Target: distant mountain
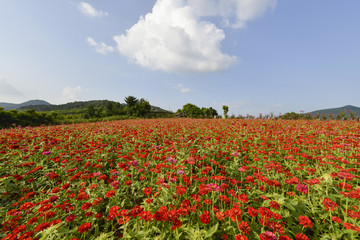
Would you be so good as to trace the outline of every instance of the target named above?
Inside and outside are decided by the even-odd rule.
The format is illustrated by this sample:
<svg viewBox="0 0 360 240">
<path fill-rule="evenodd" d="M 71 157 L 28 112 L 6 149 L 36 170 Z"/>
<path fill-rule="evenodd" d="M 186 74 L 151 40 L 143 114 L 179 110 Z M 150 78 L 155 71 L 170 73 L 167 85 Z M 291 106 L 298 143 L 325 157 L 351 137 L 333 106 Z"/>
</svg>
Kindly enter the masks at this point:
<svg viewBox="0 0 360 240">
<path fill-rule="evenodd" d="M 124 107 L 126 106 L 124 103 L 120 104 L 121 103 L 117 102 L 106 100 L 93 100 L 89 101 L 77 101 L 64 104 L 56 105 L 43 105 L 45 104 L 37 105 L 31 105 L 23 106 L 19 107 L 19 110 L 22 110 L 33 109 L 37 111 L 45 111 L 43 112 L 52 111 L 56 111 L 63 110 L 61 111 L 78 110 L 83 110 L 87 108 L 87 107 L 91 105 L 95 107 L 96 108 L 100 107 L 105 108 L 107 104 L 117 104 L 122 106 L 120 107 Z M 151 106 L 151 111 L 154 112 L 168 112 L 168 111 L 156 106 Z"/>
<path fill-rule="evenodd" d="M 33 109 L 37 111 L 50 111 L 65 110 L 84 109 L 91 105 L 95 107 L 102 107 L 106 105 L 108 103 L 114 103 L 116 102 L 105 100 L 93 100 L 89 101 L 77 101 L 64 104 L 54 105 L 33 105 L 23 106 L 18 109 L 21 110 Z"/>
<path fill-rule="evenodd" d="M 306 114 L 317 115 L 318 113 L 321 117 L 323 115 L 327 116 L 332 115 L 335 117 L 339 114 L 340 115 L 345 113 L 345 116 L 349 117 L 351 115 L 348 113 L 352 112 L 356 118 L 357 117 L 360 116 L 360 107 L 358 107 L 350 105 L 347 105 L 342 107 L 336 108 L 324 109 L 310 112 Z"/>
<path fill-rule="evenodd" d="M 34 105 L 51 105 L 51 104 L 43 100 L 31 100 L 26 102 L 18 104 L 12 103 L 0 102 L 0 106 L 4 108 L 5 110 L 9 110 L 18 109 L 22 107 Z"/>
</svg>

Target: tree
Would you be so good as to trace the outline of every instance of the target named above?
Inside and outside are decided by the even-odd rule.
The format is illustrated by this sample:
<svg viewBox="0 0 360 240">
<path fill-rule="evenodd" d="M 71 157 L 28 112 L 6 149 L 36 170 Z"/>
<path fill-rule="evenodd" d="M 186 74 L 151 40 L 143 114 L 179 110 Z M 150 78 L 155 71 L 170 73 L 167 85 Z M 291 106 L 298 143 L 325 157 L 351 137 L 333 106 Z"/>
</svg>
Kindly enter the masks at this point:
<svg viewBox="0 0 360 240">
<path fill-rule="evenodd" d="M 182 112 L 184 116 L 192 118 L 201 118 L 203 115 L 203 113 L 199 107 L 193 104 L 189 103 L 187 103 L 187 104 L 183 106 Z"/>
<path fill-rule="evenodd" d="M 125 102 L 128 108 L 129 106 L 130 108 L 135 106 L 138 101 L 140 101 L 135 97 L 133 96 L 129 96 L 125 98 Z"/>
<path fill-rule="evenodd" d="M 107 116 L 111 116 L 114 115 L 115 105 L 115 103 L 113 102 L 108 101 L 107 103 L 106 101 L 105 107 L 105 111 Z"/>
<path fill-rule="evenodd" d="M 227 116 L 229 109 L 229 107 L 225 105 L 223 105 L 222 108 L 224 112 L 224 118 L 228 118 L 228 114 Z"/>
<path fill-rule="evenodd" d="M 128 115 L 134 115 L 134 114 L 136 111 L 136 106 L 139 100 L 135 97 L 133 96 L 129 96 L 125 98 L 126 108 Z"/>
<path fill-rule="evenodd" d="M 90 119 L 95 117 L 96 111 L 95 107 L 92 105 L 90 105 L 86 108 L 85 113 L 85 117 L 86 119 Z"/>
<path fill-rule="evenodd" d="M 142 98 L 136 103 L 135 108 L 135 112 L 136 116 L 144 117 L 144 116 L 150 112 L 151 108 L 151 107 L 150 103 L 146 100 Z"/>
<path fill-rule="evenodd" d="M 218 116 L 218 114 L 216 110 L 211 107 L 207 108 L 203 107 L 201 109 L 203 117 L 208 118 L 214 118 L 214 116 Z"/>
</svg>

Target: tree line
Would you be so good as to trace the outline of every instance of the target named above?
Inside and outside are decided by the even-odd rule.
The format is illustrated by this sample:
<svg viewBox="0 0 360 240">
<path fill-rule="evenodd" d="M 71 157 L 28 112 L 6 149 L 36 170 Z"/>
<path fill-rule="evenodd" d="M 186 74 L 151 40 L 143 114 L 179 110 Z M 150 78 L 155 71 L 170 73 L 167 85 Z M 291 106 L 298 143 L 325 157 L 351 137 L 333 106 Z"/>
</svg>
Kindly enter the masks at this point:
<svg viewBox="0 0 360 240">
<path fill-rule="evenodd" d="M 25 110 L 12 110 L 6 111 L 0 105 L 0 128 L 7 128 L 15 126 L 28 126 L 51 125 L 55 124 L 107 120 L 112 120 L 132 118 L 184 117 L 189 118 L 218 118 L 220 117 L 216 109 L 213 108 L 199 107 L 191 103 L 184 104 L 182 108 L 177 110 L 175 114 L 171 112 L 160 109 L 156 109 L 150 105 L 149 101 L 142 98 L 138 99 L 133 96 L 129 96 L 124 99 L 125 104 L 106 100 L 99 101 L 77 102 L 64 104 L 59 106 L 54 105 L 58 110 L 47 112 L 38 112 L 30 106 Z M 345 112 L 335 116 L 331 115 L 318 114 L 312 115 L 301 113 L 290 112 L 283 115 L 276 116 L 272 113 L 264 115 L 254 116 L 249 114 L 245 116 L 240 115 L 236 116 L 233 114 L 230 116 L 228 115 L 229 107 L 225 105 L 222 106 L 223 114 L 222 118 L 251 119 L 281 119 L 292 120 L 305 119 L 309 120 L 313 119 L 330 120 L 360 120 L 360 117 L 356 117 L 353 112 L 350 112 L 348 117 Z M 54 106 L 35 106 L 34 108 L 44 110 L 54 109 Z"/>
<path fill-rule="evenodd" d="M 74 102 L 61 105 L 40 105 L 23 107 L 18 110 L 11 110 L 7 111 L 2 107 L 0 107 L 0 128 L 7 128 L 17 126 L 28 126 L 51 125 L 65 123 L 70 123 L 105 120 L 116 120 L 118 116 L 119 119 L 157 117 L 173 117 L 172 113 L 165 111 L 161 111 L 158 109 L 153 109 L 149 102 L 143 98 L 139 99 L 133 96 L 129 96 L 124 99 L 126 104 L 121 104 L 118 102 L 104 100 L 100 101 Z"/>
<path fill-rule="evenodd" d="M 84 118 L 87 119 L 100 118 L 112 116 L 119 116 L 124 115 L 122 116 L 141 117 L 146 117 L 151 111 L 151 107 L 150 102 L 142 98 L 140 100 L 133 96 L 129 96 L 124 99 L 126 104 L 125 106 L 117 102 L 107 101 L 104 106 L 97 107 L 93 105 L 89 105 L 86 109 L 84 114 Z"/>
<path fill-rule="evenodd" d="M 50 125 L 55 123 L 57 115 L 53 113 L 36 112 L 35 110 L 31 109 L 25 110 L 27 111 L 21 111 L 13 110 L 5 111 L 3 107 L 0 107 L 0 128 L 7 128 L 20 125 L 21 126 L 39 126 L 44 124 L 45 125 Z"/>
</svg>

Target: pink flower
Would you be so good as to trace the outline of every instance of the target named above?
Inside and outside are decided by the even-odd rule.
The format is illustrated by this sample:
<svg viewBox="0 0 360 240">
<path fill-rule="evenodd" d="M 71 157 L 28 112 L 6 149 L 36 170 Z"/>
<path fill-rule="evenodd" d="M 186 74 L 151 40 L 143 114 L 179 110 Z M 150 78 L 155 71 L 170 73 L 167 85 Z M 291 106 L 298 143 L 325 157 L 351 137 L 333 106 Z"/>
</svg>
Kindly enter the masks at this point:
<svg viewBox="0 0 360 240">
<path fill-rule="evenodd" d="M 70 216 L 66 217 L 65 221 L 70 222 L 74 221 L 76 217 L 76 215 L 68 215 Z"/>
<path fill-rule="evenodd" d="M 304 194 L 308 194 L 308 186 L 304 184 L 297 184 L 297 185 L 296 189 L 300 192 L 303 192 Z"/>
<path fill-rule="evenodd" d="M 53 197 L 52 195 L 49 199 L 50 202 L 54 202 L 58 200 L 59 197 L 55 195 Z"/>
<path fill-rule="evenodd" d="M 259 235 L 260 239 L 263 240 L 277 240 L 277 239 L 276 235 L 272 232 L 267 231 L 267 232 L 264 233 Z"/>
<path fill-rule="evenodd" d="M 234 152 L 230 154 L 233 156 L 236 157 L 240 156 L 239 155 L 239 153 L 238 152 Z"/>
<path fill-rule="evenodd" d="M 212 183 L 205 185 L 207 186 L 207 190 L 212 191 L 221 191 L 221 187 L 216 184 Z"/>
</svg>

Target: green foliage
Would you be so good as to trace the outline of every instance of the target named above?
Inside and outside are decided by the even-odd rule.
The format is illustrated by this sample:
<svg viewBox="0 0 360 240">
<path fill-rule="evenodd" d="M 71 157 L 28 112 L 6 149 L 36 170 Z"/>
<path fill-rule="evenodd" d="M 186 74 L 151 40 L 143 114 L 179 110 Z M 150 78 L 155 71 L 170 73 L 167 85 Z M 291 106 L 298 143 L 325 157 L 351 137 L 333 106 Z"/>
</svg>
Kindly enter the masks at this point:
<svg viewBox="0 0 360 240">
<path fill-rule="evenodd" d="M 133 96 L 129 96 L 125 98 L 126 107 L 125 108 L 126 113 L 130 116 L 141 117 L 145 117 L 151 111 L 151 107 L 150 103 L 146 100 L 142 98 L 140 100 Z"/>
<path fill-rule="evenodd" d="M 203 117 L 208 118 L 215 118 L 213 117 L 218 116 L 218 114 L 216 110 L 211 107 L 207 108 L 203 107 L 201 109 L 203 116 Z"/>
<path fill-rule="evenodd" d="M 124 98 L 127 105 L 112 101 L 104 100 L 98 100 L 82 102 L 76 102 L 59 105 L 34 105 L 21 107 L 21 110 L 15 110 L 5 111 L 3 107 L 0 107 L 0 128 L 7 128 L 15 126 L 38 126 L 43 124 L 47 125 L 62 124 L 68 124 L 101 121 L 107 121 L 136 118 L 155 118 L 164 117 L 169 118 L 174 117 L 173 113 L 151 105 L 148 101 L 142 98 L 138 99 L 132 96 Z"/>
<path fill-rule="evenodd" d="M 358 117 L 360 116 L 360 108 L 351 105 L 348 105 L 338 108 L 324 109 L 311 112 L 309 114 L 314 115 L 312 116 L 319 114 L 319 118 L 320 117 L 324 114 L 327 118 L 330 115 L 336 116 L 337 119 L 340 120 L 345 118 L 346 117 L 351 119 L 354 120 Z"/>
<path fill-rule="evenodd" d="M 6 111 L 2 108 L 0 108 L 0 128 L 7 128 L 13 126 L 38 126 L 43 124 L 47 125 L 54 124 L 57 116 L 53 113 L 48 114 L 46 113 L 40 113 L 30 109 L 25 111 L 20 111 L 14 110 Z"/>
<path fill-rule="evenodd" d="M 137 102 L 138 103 L 134 106 L 136 106 L 136 115 L 140 117 L 145 117 L 146 114 L 150 112 L 151 108 L 151 107 L 150 103 L 146 100 L 142 98 Z"/>
<path fill-rule="evenodd" d="M 182 117 L 197 118 L 213 118 L 214 116 L 218 116 L 218 114 L 216 110 L 211 107 L 209 108 L 202 107 L 201 109 L 197 106 L 193 104 L 189 103 L 188 103 L 184 105 L 182 109 L 178 109 L 177 111 L 177 115 Z"/>
<path fill-rule="evenodd" d="M 223 105 L 222 108 L 224 112 L 224 117 L 227 118 L 228 118 L 228 115 L 229 107 L 225 105 Z"/>
</svg>

